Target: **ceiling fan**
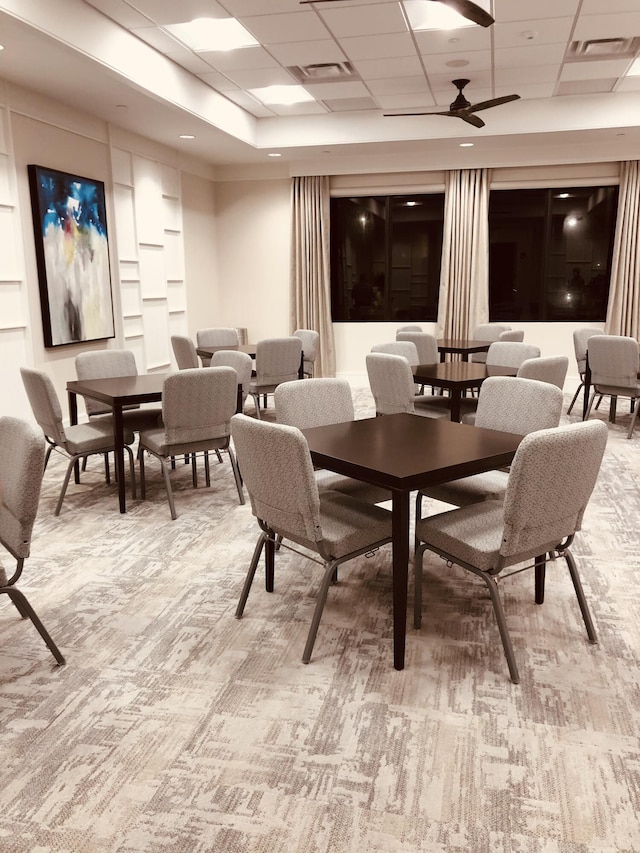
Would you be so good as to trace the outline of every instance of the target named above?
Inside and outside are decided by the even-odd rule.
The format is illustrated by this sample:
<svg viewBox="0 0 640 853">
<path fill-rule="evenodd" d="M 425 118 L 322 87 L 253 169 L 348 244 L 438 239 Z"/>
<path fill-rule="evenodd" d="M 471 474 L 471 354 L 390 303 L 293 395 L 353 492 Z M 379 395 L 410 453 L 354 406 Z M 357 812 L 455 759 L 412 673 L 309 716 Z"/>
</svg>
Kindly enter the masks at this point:
<svg viewBox="0 0 640 853">
<path fill-rule="evenodd" d="M 520 95 L 514 94 L 500 97 L 472 104 L 467 100 L 463 93 L 463 89 L 470 81 L 466 79 L 457 79 L 452 81 L 453 85 L 458 89 L 458 95 L 450 105 L 450 110 L 425 112 L 426 111 L 416 112 L 385 113 L 384 116 L 399 116 L 442 115 L 456 117 L 478 128 L 484 127 L 485 123 L 482 119 L 475 115 L 476 112 L 487 109 L 519 99 Z"/>
<path fill-rule="evenodd" d="M 487 27 L 491 26 L 494 22 L 494 18 L 480 6 L 471 0 L 431 0 L 434 2 L 440 2 L 444 5 L 449 7 L 465 18 L 480 26 Z M 300 0 L 301 5 L 331 2 L 340 2 L 340 0 Z"/>
</svg>

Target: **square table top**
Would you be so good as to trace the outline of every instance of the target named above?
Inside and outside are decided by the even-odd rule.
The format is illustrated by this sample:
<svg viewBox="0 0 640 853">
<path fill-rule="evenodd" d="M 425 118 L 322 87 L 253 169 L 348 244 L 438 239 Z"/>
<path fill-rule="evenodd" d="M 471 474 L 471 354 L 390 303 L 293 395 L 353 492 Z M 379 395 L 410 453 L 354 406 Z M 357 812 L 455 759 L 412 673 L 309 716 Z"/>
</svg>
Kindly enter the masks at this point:
<svg viewBox="0 0 640 853">
<path fill-rule="evenodd" d="M 67 391 L 83 396 L 87 396 L 108 404 L 127 402 L 153 402 L 161 399 L 164 381 L 169 373 L 157 373 L 155 374 L 143 374 L 132 376 L 67 381 Z"/>
<path fill-rule="evenodd" d="M 336 472 L 391 489 L 407 491 L 509 465 L 523 436 L 453 422 L 446 419 L 435 419 L 402 413 L 311 428 L 303 430 L 314 463 Z"/>
<path fill-rule="evenodd" d="M 416 365 L 412 369 L 413 375 L 417 382 L 438 387 L 463 389 L 477 386 L 490 376 L 515 376 L 517 372 L 516 368 L 507 367 L 476 362 L 455 361 Z"/>
<path fill-rule="evenodd" d="M 471 339 L 439 339 L 437 342 L 439 352 L 462 353 L 473 353 L 486 352 L 494 341 L 486 341 Z"/>
</svg>

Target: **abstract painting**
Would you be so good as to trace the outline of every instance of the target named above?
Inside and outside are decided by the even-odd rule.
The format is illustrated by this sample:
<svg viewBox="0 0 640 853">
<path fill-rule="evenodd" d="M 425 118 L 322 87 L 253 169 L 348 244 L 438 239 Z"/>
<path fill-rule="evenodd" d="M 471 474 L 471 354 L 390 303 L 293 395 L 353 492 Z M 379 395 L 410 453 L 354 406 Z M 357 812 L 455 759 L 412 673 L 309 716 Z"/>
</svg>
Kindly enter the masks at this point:
<svg viewBox="0 0 640 853">
<path fill-rule="evenodd" d="M 102 182 L 35 165 L 28 165 L 45 346 L 53 347 L 74 343 L 115 337 L 109 258 L 104 186 Z"/>
</svg>

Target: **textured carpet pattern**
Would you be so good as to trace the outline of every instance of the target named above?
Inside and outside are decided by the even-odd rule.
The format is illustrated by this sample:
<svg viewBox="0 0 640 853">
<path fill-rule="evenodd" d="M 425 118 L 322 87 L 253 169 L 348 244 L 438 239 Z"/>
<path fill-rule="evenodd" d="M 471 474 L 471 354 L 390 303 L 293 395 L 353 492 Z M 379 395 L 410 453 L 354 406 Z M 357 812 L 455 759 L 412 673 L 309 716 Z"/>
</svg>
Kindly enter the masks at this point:
<svg viewBox="0 0 640 853">
<path fill-rule="evenodd" d="M 640 851 L 640 534 L 640 433 L 627 442 L 623 414 L 610 434 L 602 473 L 575 550 L 601 643 L 589 646 L 564 562 L 549 567 L 545 605 L 535 606 L 531 572 L 505 580 L 501 589 L 522 678 L 520 686 L 511 684 L 488 596 L 480 582 L 432 556 L 425 561 L 423 628 L 408 630 L 406 670 L 396 673 L 392 665 L 390 548 L 341 568 L 339 585 L 331 588 L 310 666 L 300 662 L 320 577 L 319 567 L 287 551 L 277 555 L 275 594 L 267 595 L 259 573 L 241 622 L 233 614 L 258 532 L 248 506 L 239 506 L 229 462 L 212 463 L 212 488 L 191 489 L 190 467 L 179 464 L 173 475 L 178 520 L 171 522 L 158 465 L 148 462 L 148 500 L 132 502 L 125 517 L 117 512 L 115 487 L 104 484 L 101 459 L 93 458 L 80 486 L 71 485 L 59 519 L 52 516 L 65 465 L 58 458 L 46 474 L 32 549 L 21 586 L 66 656 L 67 666 L 58 668 L 37 634 L 8 601 L 0 601 L 1 851 L 70 851 L 271 853 L 438 851 L 548 853 Z M 369 394 L 356 392 L 359 416 L 373 414 Z"/>
</svg>

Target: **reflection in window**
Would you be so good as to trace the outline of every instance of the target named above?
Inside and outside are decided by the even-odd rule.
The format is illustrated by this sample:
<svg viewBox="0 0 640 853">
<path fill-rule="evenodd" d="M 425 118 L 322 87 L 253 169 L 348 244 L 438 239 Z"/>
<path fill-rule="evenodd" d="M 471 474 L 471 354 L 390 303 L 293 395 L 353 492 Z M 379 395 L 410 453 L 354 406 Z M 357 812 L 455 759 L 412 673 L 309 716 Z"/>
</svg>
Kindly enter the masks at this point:
<svg viewBox="0 0 640 853">
<path fill-rule="evenodd" d="M 490 253 L 490 320 L 495 321 L 569 321 L 592 322 L 605 320 L 609 286 L 618 192 L 618 188 L 609 186 L 564 189 L 491 190 L 489 211 Z"/>
<path fill-rule="evenodd" d="M 444 194 L 425 195 L 331 198 L 331 263 L 332 319 L 336 321 L 435 321 L 437 313 L 443 226 Z"/>
</svg>

